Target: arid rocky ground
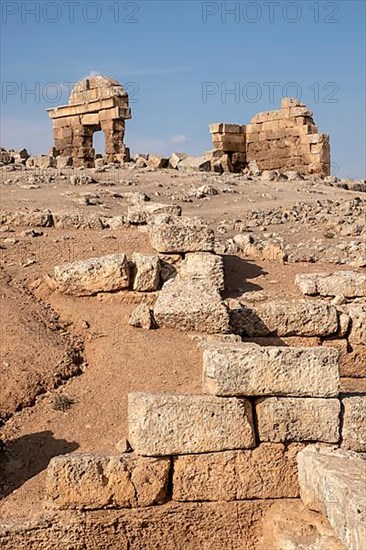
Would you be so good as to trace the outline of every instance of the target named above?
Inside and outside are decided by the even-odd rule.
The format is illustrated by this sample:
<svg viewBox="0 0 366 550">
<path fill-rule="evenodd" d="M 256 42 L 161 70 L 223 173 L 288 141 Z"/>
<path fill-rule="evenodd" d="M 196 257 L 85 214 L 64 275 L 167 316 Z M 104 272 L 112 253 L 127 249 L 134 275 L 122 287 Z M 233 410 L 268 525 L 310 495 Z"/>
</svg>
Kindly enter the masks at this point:
<svg viewBox="0 0 366 550">
<path fill-rule="evenodd" d="M 118 292 L 77 298 L 50 291 L 43 276 L 52 273 L 53 267 L 66 262 L 114 253 L 152 252 L 145 226 L 127 224 L 128 207 L 156 202 L 181 205 L 184 215 L 205 220 L 216 231 L 217 252 L 225 254 L 226 280 L 225 297 L 245 297 L 248 303 L 264 303 L 272 299 L 304 297 L 294 283 L 295 274 L 350 269 L 363 273 L 366 266 L 366 192 L 339 188 L 331 178 L 328 183 L 312 178 L 289 181 L 266 181 L 258 177 L 248 178 L 238 174 L 182 173 L 173 170 L 123 169 L 108 168 L 83 170 L 15 169 L 0 167 L 2 212 L 1 239 L 1 272 L 2 320 L 0 413 L 2 418 L 1 439 L 6 450 L 1 452 L 1 520 L 30 517 L 42 511 L 45 470 L 51 457 L 76 450 L 114 452 L 117 444 L 126 437 L 126 400 L 129 391 L 199 393 L 201 378 L 201 358 L 195 336 L 172 329 L 145 331 L 128 326 L 129 315 L 139 302 L 154 303 L 154 293 Z M 57 410 L 56 398 L 65 395 L 73 402 L 67 410 Z M 57 222 L 52 226 L 42 220 L 37 211 L 50 211 Z"/>
</svg>

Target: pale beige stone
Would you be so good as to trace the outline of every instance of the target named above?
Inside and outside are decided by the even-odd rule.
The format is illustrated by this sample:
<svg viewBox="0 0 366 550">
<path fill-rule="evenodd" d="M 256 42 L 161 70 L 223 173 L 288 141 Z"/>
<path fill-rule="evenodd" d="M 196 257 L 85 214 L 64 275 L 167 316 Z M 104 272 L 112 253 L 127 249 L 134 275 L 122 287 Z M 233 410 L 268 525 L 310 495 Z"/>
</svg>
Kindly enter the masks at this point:
<svg viewBox="0 0 366 550">
<path fill-rule="evenodd" d="M 129 325 L 147 330 L 154 328 L 155 324 L 153 315 L 153 311 L 148 305 L 143 303 L 138 305 L 133 311 L 130 316 L 128 321 Z"/>
<path fill-rule="evenodd" d="M 167 458 L 145 458 L 133 456 L 132 454 L 108 455 L 89 453 L 76 453 L 52 458 L 47 469 L 46 490 L 46 497 L 48 504 L 54 508 L 63 509 L 81 509 L 118 508 L 144 506 L 160 503 L 165 501 L 171 461 Z"/>
<path fill-rule="evenodd" d="M 128 261 L 125 254 L 113 254 L 111 255 L 88 259 L 65 264 L 59 266 L 55 266 L 53 279 L 55 286 L 60 292 L 77 296 L 92 295 L 101 292 L 108 292 L 120 290 L 128 288 L 130 281 L 130 271 Z"/>
<path fill-rule="evenodd" d="M 213 334 L 218 333 L 225 333 L 229 332 L 229 315 L 226 307 L 222 300 L 217 288 L 208 282 L 197 280 L 181 280 L 177 278 L 167 281 L 160 292 L 154 307 L 154 316 L 159 327 L 164 328 L 175 328 L 179 330 L 205 332 Z"/>
<path fill-rule="evenodd" d="M 132 257 L 132 261 L 134 268 L 134 274 L 133 289 L 142 292 L 155 291 L 159 287 L 160 277 L 160 260 L 158 256 L 139 253 L 134 253 Z"/>
<path fill-rule="evenodd" d="M 197 252 L 201 251 L 206 252 L 213 252 L 215 240 L 213 230 L 199 220 L 180 218 L 169 215 L 160 215 L 155 217 L 151 225 L 150 234 L 151 243 L 154 249 L 161 253 L 178 253 Z"/>
<path fill-rule="evenodd" d="M 201 157 L 187 157 L 181 160 L 177 165 L 178 171 L 182 172 L 189 173 L 200 171 L 208 172 L 211 168 L 211 163 L 203 156 Z"/>
<path fill-rule="evenodd" d="M 350 332 L 348 338 L 349 343 L 353 346 L 356 345 L 362 345 L 366 346 L 366 304 L 353 304 L 346 307 L 351 320 L 351 327 Z"/>
<path fill-rule="evenodd" d="M 219 396 L 268 396 L 272 395 L 302 397 L 333 397 L 339 394 L 339 386 L 338 351 L 334 349 L 314 348 L 266 347 L 252 346 L 244 344 L 207 344 L 203 350 L 203 388 L 205 392 Z"/>
<path fill-rule="evenodd" d="M 271 444 L 265 443 L 252 450 L 236 451 L 179 456 L 174 459 L 173 492 L 173 499 L 181 501 L 226 501 L 259 498 L 291 498 L 299 496 L 299 490 L 297 476 L 296 453 L 304 447 L 299 444 L 290 444 L 287 449 L 283 444 Z"/>
<path fill-rule="evenodd" d="M 179 268 L 178 277 L 181 280 L 205 281 L 221 291 L 225 289 L 224 278 L 224 267 L 223 258 L 220 256 L 215 254 L 202 252 L 192 253 L 186 254 L 184 261 L 181 264 Z"/>
<path fill-rule="evenodd" d="M 317 441 L 331 443 L 338 443 L 340 436 L 340 403 L 339 399 L 307 398 L 277 397 L 259 399 L 256 403 L 256 411 L 260 441 L 278 442 L 295 441 Z"/>
<path fill-rule="evenodd" d="M 246 399 L 223 399 L 211 396 L 135 393 L 131 393 L 128 397 L 128 438 L 131 445 L 137 454 L 151 456 L 213 452 L 231 449 L 243 449 L 255 446 L 255 437 L 253 429 L 251 404 Z"/>
<path fill-rule="evenodd" d="M 349 449 L 360 452 L 366 452 L 366 395 L 362 396 L 353 396 L 342 399 L 343 408 L 344 408 L 342 432 L 342 448 Z"/>
<path fill-rule="evenodd" d="M 325 303 L 308 300 L 274 300 L 267 303 L 259 305 L 253 308 L 243 304 L 235 309 L 231 312 L 231 323 L 235 332 L 249 336 L 266 336 L 270 334 L 276 334 L 280 336 L 327 336 L 337 333 L 338 327 L 338 318 L 337 309 L 333 306 Z"/>
<path fill-rule="evenodd" d="M 365 495 L 366 473 L 366 462 L 355 453 L 324 447 L 308 446 L 298 454 L 298 463 L 301 498 L 306 507 L 321 512 L 328 518 L 329 522 L 338 538 L 344 543 L 347 549 L 358 550 L 364 550 L 366 537 L 366 500 Z"/>
<path fill-rule="evenodd" d="M 259 544 L 259 550 L 348 550 L 336 536 L 328 521 L 320 514 L 306 509 L 302 503 L 298 500 L 287 501 L 279 500 L 273 504 L 263 519 L 263 534 Z"/>
<path fill-rule="evenodd" d="M 326 296 L 334 296 L 343 295 L 347 298 L 362 297 L 366 296 L 366 274 L 350 271 L 340 271 L 333 273 L 322 273 L 300 274 L 295 277 L 295 283 L 299 288 L 303 294 Z"/>
<path fill-rule="evenodd" d="M 160 214 L 171 214 L 175 216 L 180 216 L 182 211 L 181 207 L 177 205 L 171 204 L 154 203 L 146 202 L 142 202 L 129 206 L 127 212 L 127 222 L 134 225 L 144 225 L 152 221 L 154 217 Z"/>
</svg>

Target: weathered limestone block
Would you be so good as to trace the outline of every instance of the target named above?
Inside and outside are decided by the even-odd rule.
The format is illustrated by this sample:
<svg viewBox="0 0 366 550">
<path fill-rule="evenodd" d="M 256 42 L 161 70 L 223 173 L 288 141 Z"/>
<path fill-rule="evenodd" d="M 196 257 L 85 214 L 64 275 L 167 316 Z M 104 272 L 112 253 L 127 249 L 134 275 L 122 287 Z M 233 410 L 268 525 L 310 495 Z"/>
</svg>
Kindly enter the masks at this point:
<svg viewBox="0 0 366 550">
<path fill-rule="evenodd" d="M 300 398 L 274 397 L 259 399 L 256 403 L 256 411 L 258 423 L 258 428 L 260 441 L 280 442 L 293 441 L 317 441 L 331 443 L 339 442 L 340 414 L 340 401 L 336 399 Z"/>
<path fill-rule="evenodd" d="M 342 295 L 347 298 L 362 297 L 366 296 L 366 274 L 350 271 L 341 271 L 333 273 L 323 273 L 301 274 L 295 276 L 295 283 L 299 288 L 303 294 L 326 296 L 335 296 Z"/>
<path fill-rule="evenodd" d="M 349 449 L 359 452 L 366 452 L 366 396 L 355 396 L 353 397 L 349 397 L 342 399 L 344 410 L 342 432 L 342 448 Z"/>
<path fill-rule="evenodd" d="M 366 500 L 365 496 L 366 468 L 366 462 L 354 453 L 325 447 L 311 446 L 307 447 L 297 455 L 301 498 L 307 508 L 321 512 L 328 518 L 329 522 L 338 538 L 344 543 L 347 549 L 358 550 L 364 550 L 366 537 Z"/>
<path fill-rule="evenodd" d="M 51 211 L 47 210 L 37 210 L 3 211 L 0 212 L 0 225 L 8 225 L 16 227 L 18 226 L 31 227 L 29 226 L 38 227 L 51 227 L 53 224 L 53 217 Z"/>
<path fill-rule="evenodd" d="M 211 284 L 204 281 L 196 280 L 180 280 L 176 278 L 167 281 L 160 292 L 154 307 L 154 315 L 158 326 L 162 328 L 175 328 L 186 331 L 195 331 L 211 333 L 225 333 L 229 332 L 229 315 L 225 305 L 222 301 L 218 290 Z"/>
<path fill-rule="evenodd" d="M 155 324 L 153 315 L 153 311 L 148 305 L 143 303 L 138 305 L 133 311 L 130 316 L 128 321 L 129 325 L 147 330 L 154 328 Z"/>
<path fill-rule="evenodd" d="M 207 160 L 204 156 L 200 157 L 190 157 L 190 156 L 183 159 L 178 163 L 177 167 L 178 171 L 182 172 L 189 173 L 200 171 L 208 172 L 211 168 L 211 164 L 209 160 Z"/>
<path fill-rule="evenodd" d="M 149 155 L 148 163 L 147 163 L 149 168 L 155 170 L 159 169 L 168 168 L 169 164 L 169 158 L 164 158 L 158 155 Z"/>
<path fill-rule="evenodd" d="M 214 252 L 215 239 L 213 230 L 197 219 L 187 219 L 179 218 L 169 215 L 160 215 L 155 217 L 151 226 L 150 235 L 151 243 L 154 249 L 161 253 L 178 253 L 197 252 L 201 251 L 206 252 Z"/>
<path fill-rule="evenodd" d="M 339 394 L 339 386 L 338 351 L 333 349 L 315 348 L 261 347 L 248 344 L 222 344 L 220 345 L 206 345 L 203 350 L 203 388 L 205 392 L 219 396 L 269 396 L 273 395 L 301 397 L 333 397 Z"/>
<path fill-rule="evenodd" d="M 337 311 L 335 307 L 322 302 L 316 302 L 308 300 L 278 300 L 259 305 L 254 308 L 244 305 L 231 311 L 231 323 L 235 332 L 249 336 L 266 336 L 272 333 L 282 336 L 328 336 L 336 333 L 338 329 L 338 320 Z"/>
<path fill-rule="evenodd" d="M 64 509 L 83 509 L 118 508 L 144 506 L 165 502 L 170 466 L 170 458 L 149 458 L 137 457 L 131 454 L 119 455 L 107 455 L 88 453 L 75 453 L 52 458 L 47 469 L 46 492 L 47 501 L 53 508 Z"/>
<path fill-rule="evenodd" d="M 346 307 L 347 311 L 351 319 L 351 329 L 348 338 L 349 343 L 353 346 L 356 345 L 362 345 L 366 346 L 366 304 L 353 304 Z"/>
<path fill-rule="evenodd" d="M 186 254 L 184 261 L 181 263 L 178 274 L 179 279 L 184 280 L 205 281 L 221 291 L 225 289 L 224 278 L 224 266 L 223 259 L 221 256 L 210 253 L 202 252 L 192 253 Z"/>
<path fill-rule="evenodd" d="M 169 166 L 174 169 L 177 169 L 180 162 L 189 156 L 185 153 L 172 153 L 172 154 L 169 160 Z"/>
<path fill-rule="evenodd" d="M 178 456 L 174 460 L 173 491 L 173 499 L 181 501 L 226 501 L 258 498 L 262 499 L 271 498 L 290 498 L 299 496 L 297 473 L 296 455 L 304 447 L 299 444 L 290 444 L 287 449 L 283 444 L 269 444 L 265 443 L 252 450 L 238 451 L 230 451 L 197 455 Z"/>
<path fill-rule="evenodd" d="M 131 393 L 128 397 L 128 420 L 129 442 L 138 455 L 155 456 L 181 454 L 215 452 L 230 449 L 242 449 L 255 447 L 255 437 L 253 429 L 251 404 L 248 400 L 229 398 L 225 399 L 209 396 L 137 393 Z"/>
<path fill-rule="evenodd" d="M 65 264 L 55 267 L 53 281 L 55 288 L 64 293 L 78 296 L 91 295 L 101 292 L 110 292 L 124 289 L 129 287 L 130 281 L 130 272 L 128 260 L 125 254 L 113 254 L 111 255 L 88 259 Z"/>
<path fill-rule="evenodd" d="M 138 253 L 134 253 L 132 257 L 132 263 L 133 263 L 135 272 L 133 284 L 133 289 L 142 292 L 154 291 L 158 289 L 160 280 L 160 260 L 158 256 Z"/>
<path fill-rule="evenodd" d="M 180 216 L 182 212 L 181 206 L 172 204 L 152 203 L 147 203 L 143 202 L 129 206 L 127 213 L 127 219 L 128 223 L 135 225 L 144 225 L 148 223 L 156 216 L 160 214 L 170 214 L 176 216 Z"/>
<path fill-rule="evenodd" d="M 326 518 L 320 514 L 306 509 L 300 500 L 285 501 L 281 500 L 274 503 L 264 517 L 263 522 L 263 535 L 259 543 L 259 549 L 282 550 L 348 550 L 336 536 L 334 532 Z"/>
<path fill-rule="evenodd" d="M 99 215 L 97 214 L 72 213 L 62 212 L 57 212 L 53 214 L 53 219 L 55 228 L 59 228 L 66 229 L 64 228 L 90 229 L 94 229 L 99 230 L 104 229 L 104 225 Z"/>
</svg>

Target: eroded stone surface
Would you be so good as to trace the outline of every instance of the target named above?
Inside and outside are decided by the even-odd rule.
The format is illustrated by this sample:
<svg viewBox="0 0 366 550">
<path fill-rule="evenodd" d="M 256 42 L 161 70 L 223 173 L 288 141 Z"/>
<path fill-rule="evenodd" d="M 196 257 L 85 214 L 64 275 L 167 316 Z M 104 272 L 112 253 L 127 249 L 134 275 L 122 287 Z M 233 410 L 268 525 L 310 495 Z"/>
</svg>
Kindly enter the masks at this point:
<svg viewBox="0 0 366 550">
<path fill-rule="evenodd" d="M 205 392 L 220 396 L 260 396 L 265 395 L 323 397 L 333 397 L 338 395 L 339 387 L 338 351 L 333 349 L 315 348 L 261 347 L 248 344 L 220 344 L 218 345 L 206 345 L 203 350 L 203 387 Z"/>
<path fill-rule="evenodd" d="M 299 490 L 297 478 L 296 453 L 304 447 L 299 444 L 292 444 L 286 449 L 283 444 L 271 444 L 263 443 L 257 449 L 242 451 L 230 451 L 197 455 L 178 456 L 174 460 L 173 499 L 184 501 L 226 501 L 259 498 L 263 499 L 270 498 L 299 497 Z"/>
<path fill-rule="evenodd" d="M 213 285 L 200 280 L 181 280 L 176 278 L 166 282 L 160 292 L 154 307 L 154 316 L 159 327 L 171 328 L 175 328 L 186 331 L 195 331 L 211 333 L 224 333 L 229 332 L 229 315 L 218 291 Z"/>
<path fill-rule="evenodd" d="M 352 298 L 360 296 L 366 296 L 366 274 L 350 271 L 340 271 L 333 273 L 322 273 L 300 274 L 295 277 L 295 283 L 299 288 L 303 294 L 326 296 L 337 296 L 342 295 L 348 298 Z"/>
<path fill-rule="evenodd" d="M 344 409 L 342 432 L 342 447 L 360 452 L 366 452 L 366 395 L 364 396 L 356 396 L 344 398 L 342 402 Z"/>
<path fill-rule="evenodd" d="M 215 239 L 213 230 L 197 219 L 188 219 L 165 215 L 160 215 L 155 217 L 151 226 L 150 233 L 151 243 L 154 249 L 161 253 L 176 253 L 197 252 L 201 251 L 205 252 L 213 252 Z"/>
<path fill-rule="evenodd" d="M 55 287 L 63 293 L 81 296 L 84 295 L 92 295 L 101 292 L 107 292 L 121 290 L 129 287 L 130 281 L 130 270 L 126 254 L 113 254 L 111 255 L 88 259 L 65 264 L 55 267 L 53 280 Z"/>
<path fill-rule="evenodd" d="M 353 304 L 347 307 L 347 311 L 351 319 L 351 327 L 348 339 L 352 346 L 357 345 L 362 345 L 366 346 L 366 304 Z"/>
<path fill-rule="evenodd" d="M 357 550 L 363 550 L 365 546 L 366 534 L 366 502 L 365 493 L 366 471 L 366 462 L 354 453 L 325 447 L 309 446 L 298 454 L 298 463 L 301 498 L 306 507 L 313 510 L 322 512 L 328 519 L 335 533 L 348 549 Z"/>
<path fill-rule="evenodd" d="M 115 508 L 139 506 L 146 506 L 163 502 L 166 498 L 166 491 L 171 461 L 167 458 L 150 458 L 136 457 L 130 454 L 120 455 L 101 455 L 90 453 L 76 453 L 54 457 L 47 468 L 46 493 L 49 504 L 53 507 L 63 509 L 69 508 L 76 509 L 84 509 Z"/>
<path fill-rule="evenodd" d="M 259 399 L 256 403 L 256 411 L 260 441 L 280 442 L 291 441 L 315 441 L 331 443 L 339 442 L 340 412 L 340 401 L 336 399 L 277 397 Z"/>
<path fill-rule="evenodd" d="M 134 266 L 134 274 L 133 289 L 142 292 L 155 291 L 159 287 L 160 279 L 160 260 L 158 256 L 138 253 L 134 253 L 132 257 L 132 262 Z"/>
<path fill-rule="evenodd" d="M 128 223 L 135 225 L 144 225 L 152 221 L 155 216 L 162 214 L 180 216 L 182 211 L 181 207 L 177 205 L 171 204 L 154 203 L 146 202 L 141 202 L 128 207 L 127 215 L 127 219 Z"/>
<path fill-rule="evenodd" d="M 243 304 L 231 311 L 231 324 L 235 332 L 249 336 L 266 336 L 270 334 L 276 334 L 279 336 L 328 336 L 336 333 L 338 329 L 338 322 L 337 311 L 335 307 L 321 302 L 316 302 L 308 300 L 278 300 L 252 307 Z"/>
<path fill-rule="evenodd" d="M 180 266 L 178 275 L 179 279 L 184 280 L 205 281 L 212 284 L 216 288 L 221 291 L 225 289 L 224 278 L 224 264 L 221 256 L 214 254 L 202 252 L 188 253 Z"/>
<path fill-rule="evenodd" d="M 231 449 L 252 448 L 255 444 L 255 438 L 253 429 L 251 405 L 246 399 L 223 399 L 211 396 L 135 393 L 131 393 L 128 397 L 128 419 L 129 441 L 135 452 L 141 455 L 152 456 L 211 452 Z"/>
<path fill-rule="evenodd" d="M 304 507 L 301 501 L 295 500 L 288 502 L 281 500 L 273 504 L 264 518 L 263 523 L 263 537 L 259 544 L 259 550 L 286 550 L 348 550 L 335 535 L 333 530 L 324 516 L 309 510 Z"/>
</svg>

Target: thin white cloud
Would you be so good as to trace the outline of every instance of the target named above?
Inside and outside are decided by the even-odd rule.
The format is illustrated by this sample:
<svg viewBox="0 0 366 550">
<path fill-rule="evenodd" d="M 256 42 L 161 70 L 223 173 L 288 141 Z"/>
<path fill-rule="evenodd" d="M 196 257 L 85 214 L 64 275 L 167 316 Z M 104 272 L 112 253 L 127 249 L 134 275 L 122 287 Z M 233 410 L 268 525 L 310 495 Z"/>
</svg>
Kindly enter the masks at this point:
<svg viewBox="0 0 366 550">
<path fill-rule="evenodd" d="M 185 144 L 189 143 L 190 139 L 187 136 L 183 135 L 173 135 L 169 140 L 170 143 L 173 144 L 179 145 L 180 144 Z"/>
</svg>

